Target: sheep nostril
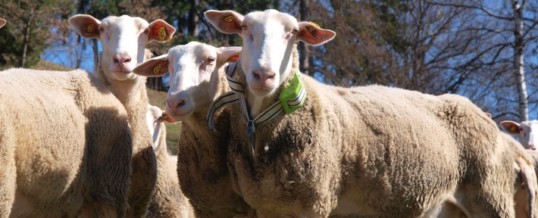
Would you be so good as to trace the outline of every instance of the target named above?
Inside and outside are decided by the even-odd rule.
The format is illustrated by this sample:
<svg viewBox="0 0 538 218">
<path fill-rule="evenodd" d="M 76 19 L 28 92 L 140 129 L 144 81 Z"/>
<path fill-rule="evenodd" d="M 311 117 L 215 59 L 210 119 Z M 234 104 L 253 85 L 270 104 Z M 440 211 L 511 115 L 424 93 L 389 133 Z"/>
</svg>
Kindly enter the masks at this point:
<svg viewBox="0 0 538 218">
<path fill-rule="evenodd" d="M 185 106 L 186 105 L 186 101 L 184 100 L 180 100 L 182 101 L 178 102 L 178 108 L 181 107 Z"/>
<path fill-rule="evenodd" d="M 128 63 L 131 62 L 131 58 L 129 57 L 126 59 L 125 59 L 124 63 Z"/>
<path fill-rule="evenodd" d="M 271 74 L 270 76 L 269 74 L 267 78 L 269 79 L 273 79 L 274 78 L 276 74 Z"/>
<path fill-rule="evenodd" d="M 261 78 L 259 74 L 255 72 L 253 74 L 255 79 L 258 80 L 262 79 Z"/>
</svg>

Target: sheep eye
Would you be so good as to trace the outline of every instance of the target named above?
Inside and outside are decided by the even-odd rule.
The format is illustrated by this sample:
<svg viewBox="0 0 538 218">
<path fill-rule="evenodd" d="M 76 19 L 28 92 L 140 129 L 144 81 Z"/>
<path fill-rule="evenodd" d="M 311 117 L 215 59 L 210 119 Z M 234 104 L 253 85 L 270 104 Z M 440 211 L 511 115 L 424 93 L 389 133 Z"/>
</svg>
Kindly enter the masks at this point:
<svg viewBox="0 0 538 218">
<path fill-rule="evenodd" d="M 247 30 L 247 26 L 245 25 L 241 25 L 242 30 Z"/>
<path fill-rule="evenodd" d="M 294 35 L 297 34 L 298 30 L 296 29 L 294 29 L 290 32 Z"/>
<path fill-rule="evenodd" d="M 147 35 L 149 32 L 150 31 L 146 28 L 143 33 Z"/>
<path fill-rule="evenodd" d="M 215 61 L 215 58 L 211 57 L 210 56 L 207 60 L 208 63 L 211 63 Z"/>
<path fill-rule="evenodd" d="M 99 31 L 102 32 L 104 32 L 104 27 L 99 27 Z"/>
</svg>

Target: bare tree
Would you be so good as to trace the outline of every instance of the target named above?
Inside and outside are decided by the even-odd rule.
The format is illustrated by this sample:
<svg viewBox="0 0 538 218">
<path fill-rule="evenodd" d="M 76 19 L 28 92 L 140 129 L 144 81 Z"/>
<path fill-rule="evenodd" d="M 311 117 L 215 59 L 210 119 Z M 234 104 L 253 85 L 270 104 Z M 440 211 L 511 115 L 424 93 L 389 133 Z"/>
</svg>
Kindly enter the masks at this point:
<svg viewBox="0 0 538 218">
<path fill-rule="evenodd" d="M 529 99 L 533 96 L 529 96 L 527 92 L 528 81 L 525 72 L 528 67 L 525 63 L 526 58 L 525 55 L 533 48 L 528 48 L 528 43 L 536 39 L 538 21 L 531 11 L 537 11 L 538 4 L 530 4 L 525 0 L 504 0 L 497 4 L 489 2 L 475 1 L 456 3 L 449 1 L 435 1 L 431 3 L 438 5 L 453 8 L 461 8 L 472 10 L 480 19 L 473 21 L 474 28 L 482 31 L 489 32 L 492 40 L 488 40 L 482 43 L 486 49 L 488 56 L 498 57 L 489 64 L 499 66 L 492 72 L 500 78 L 505 78 L 504 83 L 496 85 L 504 95 L 497 95 L 497 105 L 510 104 L 515 103 L 517 113 L 511 111 L 511 107 L 503 107 L 503 111 L 499 111 L 495 117 L 502 118 L 516 118 L 523 121 L 529 119 Z M 511 98 L 509 94 L 515 92 L 508 90 L 502 90 L 507 87 L 514 87 L 515 91 L 516 99 Z M 534 91 L 537 87 L 531 87 Z"/>
</svg>

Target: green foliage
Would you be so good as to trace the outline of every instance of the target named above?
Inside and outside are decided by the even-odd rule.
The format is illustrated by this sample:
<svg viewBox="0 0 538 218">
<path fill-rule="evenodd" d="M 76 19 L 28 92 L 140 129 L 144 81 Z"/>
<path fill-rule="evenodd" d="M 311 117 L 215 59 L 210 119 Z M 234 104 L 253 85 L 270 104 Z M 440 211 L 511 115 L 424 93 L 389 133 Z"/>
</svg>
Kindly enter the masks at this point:
<svg viewBox="0 0 538 218">
<path fill-rule="evenodd" d="M 0 1 L 0 17 L 8 19 L 8 24 L 0 30 L 0 47 L 2 51 L 0 58 L 0 68 L 15 67 L 30 67 L 36 64 L 40 59 L 41 54 L 46 47 L 48 47 L 51 41 L 51 30 L 59 30 L 50 28 L 62 15 L 71 11 L 73 5 L 67 0 L 41 0 L 37 1 L 27 0 L 16 1 L 6 0 Z"/>
</svg>

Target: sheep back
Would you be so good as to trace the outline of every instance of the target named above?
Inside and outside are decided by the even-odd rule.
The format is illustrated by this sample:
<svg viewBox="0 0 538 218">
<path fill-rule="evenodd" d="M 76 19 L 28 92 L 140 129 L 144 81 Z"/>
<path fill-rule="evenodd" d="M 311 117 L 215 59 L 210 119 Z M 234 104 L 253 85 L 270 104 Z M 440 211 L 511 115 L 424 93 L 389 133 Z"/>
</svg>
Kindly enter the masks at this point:
<svg viewBox="0 0 538 218">
<path fill-rule="evenodd" d="M 228 153 L 232 178 L 238 190 L 248 204 L 260 211 L 271 215 L 284 214 L 295 216 L 330 215 L 342 215 L 358 213 L 383 217 L 414 217 L 423 215 L 427 209 L 443 204 L 447 196 L 457 195 L 487 181 L 494 173 L 490 169 L 508 174 L 508 169 L 496 160 L 510 161 L 510 157 L 499 157 L 505 148 L 501 146 L 483 149 L 485 145 L 495 145 L 497 138 L 491 128 L 480 126 L 491 124 L 486 122 L 459 123 L 469 120 L 447 120 L 438 113 L 439 108 L 447 107 L 447 103 L 441 98 L 412 91 L 373 85 L 365 87 L 343 88 L 324 85 L 305 75 L 300 75 L 308 97 L 303 108 L 291 114 L 277 118 L 266 124 L 256 127 L 255 153 L 251 158 L 246 132 L 246 121 L 239 106 L 235 104 L 232 109 L 232 128 L 233 132 Z M 498 192 L 488 189 L 475 198 L 487 198 L 511 214 L 511 212 L 499 196 L 488 196 Z M 462 113 L 451 113 L 455 116 L 474 116 L 476 106 L 465 104 Z M 513 191 L 509 185 L 510 176 L 501 182 L 503 189 Z M 466 167 L 482 163 L 482 172 L 476 172 Z M 474 127 L 474 135 L 465 135 L 464 131 Z M 461 179 L 466 181 L 464 191 L 459 187 Z M 490 130 L 485 135 L 478 134 L 483 129 Z M 481 175 L 476 178 L 468 179 L 468 175 Z M 473 150 L 481 153 L 474 156 L 470 154 Z M 473 107 L 470 113 L 465 107 Z M 472 136 L 481 137 L 473 141 Z M 473 142 L 472 146 L 464 143 Z M 351 208 L 343 205 L 354 205 Z M 487 184 L 494 188 L 495 184 Z M 299 211 L 304 214 L 295 214 Z"/>
<path fill-rule="evenodd" d="M 122 216 L 126 209 L 127 189 L 132 151 L 131 137 L 126 114 L 118 100 L 102 85 L 85 72 L 81 71 L 58 72 L 21 69 L 11 69 L 0 73 L 0 98 L 1 103 L 0 125 L 1 129 L 0 150 L 6 154 L 2 153 L 0 160 L 6 167 L 2 169 L 3 180 L 0 190 L 4 190 L 7 186 L 16 192 L 8 191 L 10 196 L 0 198 L 2 207 L 0 216 L 11 213 L 11 216 L 45 216 L 49 217 L 74 216 L 81 211 L 91 211 L 101 215 Z"/>
</svg>

